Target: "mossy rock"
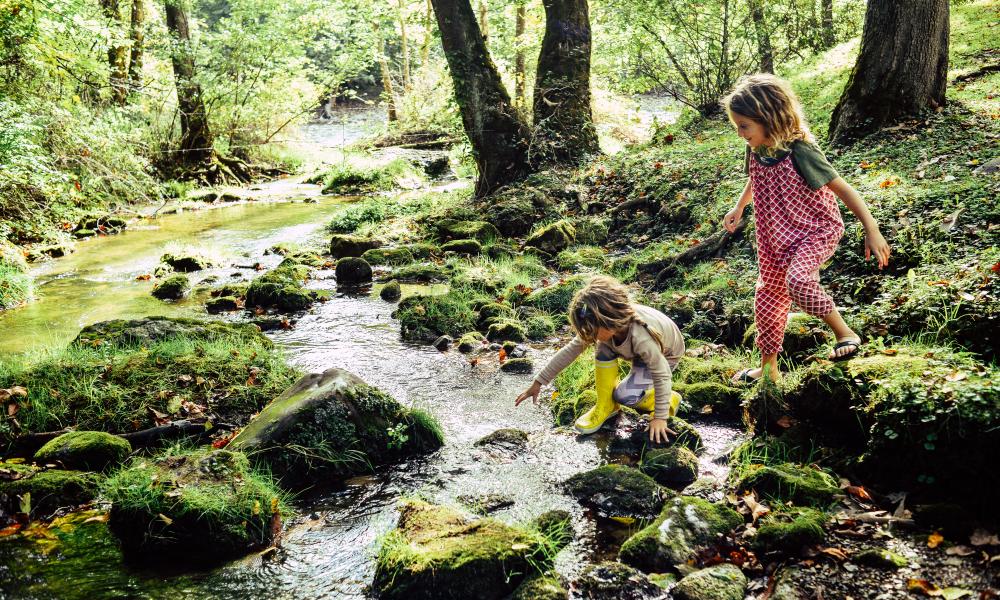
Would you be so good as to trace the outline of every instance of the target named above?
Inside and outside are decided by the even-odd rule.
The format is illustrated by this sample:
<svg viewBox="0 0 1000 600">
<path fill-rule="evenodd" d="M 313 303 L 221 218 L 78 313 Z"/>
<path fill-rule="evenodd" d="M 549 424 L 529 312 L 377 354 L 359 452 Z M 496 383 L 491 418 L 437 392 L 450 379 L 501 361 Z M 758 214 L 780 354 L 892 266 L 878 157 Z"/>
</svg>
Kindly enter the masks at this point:
<svg viewBox="0 0 1000 600">
<path fill-rule="evenodd" d="M 733 510 L 727 507 L 689 496 L 679 496 L 667 501 L 659 516 L 650 524 L 624 542 L 619 553 L 620 560 L 645 572 L 675 572 L 678 565 L 682 565 L 693 559 L 699 550 L 715 542 L 717 535 L 726 534 L 743 523 L 743 518 Z"/>
<path fill-rule="evenodd" d="M 908 566 L 909 562 L 906 558 L 895 552 L 884 548 L 867 548 L 851 557 L 852 562 L 866 566 L 883 569 L 898 569 Z"/>
<path fill-rule="evenodd" d="M 402 295 L 400 283 L 394 279 L 385 284 L 385 286 L 379 291 L 380 298 L 388 302 L 395 302 L 399 300 Z"/>
<path fill-rule="evenodd" d="M 690 450 L 682 446 L 649 450 L 643 456 L 639 469 L 651 477 L 660 484 L 675 490 L 681 490 L 692 483 L 697 479 L 699 471 L 698 457 Z"/>
<path fill-rule="evenodd" d="M 293 312 L 303 310 L 312 305 L 317 296 L 303 287 L 303 283 L 308 277 L 308 271 L 306 267 L 289 262 L 285 260 L 275 269 L 251 281 L 246 293 L 245 300 L 246 307 L 274 308 L 283 312 Z"/>
<path fill-rule="evenodd" d="M 579 597 L 589 600 L 602 600 L 606 599 L 625 600 L 657 600 L 663 597 L 663 590 L 649 579 L 645 574 L 627 565 L 617 562 L 605 562 L 586 567 L 575 582 L 573 586 Z"/>
<path fill-rule="evenodd" d="M 38 463 L 55 463 L 72 470 L 102 471 L 123 463 L 132 452 L 131 444 L 122 437 L 98 431 L 72 431 L 54 438 L 41 447 L 35 454 L 33 460 Z"/>
<path fill-rule="evenodd" d="M 668 427 L 677 434 L 671 437 L 667 444 L 649 441 L 648 422 L 632 409 L 623 410 L 615 425 L 614 433 L 607 447 L 609 453 L 615 455 L 626 455 L 638 461 L 643 454 L 651 449 L 670 447 L 684 447 L 696 454 L 702 451 L 703 445 L 700 434 L 692 425 L 678 417 L 672 417 L 668 419 Z"/>
<path fill-rule="evenodd" d="M 481 254 L 483 250 L 482 246 L 479 241 L 472 239 L 462 239 L 445 242 L 440 249 L 445 252 L 451 252 L 473 256 L 477 256 Z"/>
<path fill-rule="evenodd" d="M 555 320 L 551 317 L 546 315 L 535 315 L 527 318 L 524 322 L 525 332 L 528 338 L 534 340 L 543 340 L 555 334 L 556 328 Z"/>
<path fill-rule="evenodd" d="M 576 420 L 596 404 L 596 393 L 592 390 L 587 390 L 578 395 L 566 393 L 559 393 L 550 403 L 550 409 L 553 415 L 554 420 L 557 425 L 568 426 L 572 425 Z"/>
<path fill-rule="evenodd" d="M 533 520 L 530 524 L 534 529 L 541 533 L 548 539 L 551 549 L 557 551 L 568 545 L 575 535 L 572 525 L 572 516 L 568 511 L 557 509 L 544 512 Z"/>
<path fill-rule="evenodd" d="M 761 497 L 771 498 L 782 501 L 789 501 L 801 505 L 825 506 L 833 500 L 833 495 L 839 491 L 836 480 L 826 473 L 815 468 L 789 463 L 775 465 L 752 465 L 735 481 L 734 486 L 737 491 L 744 493 L 753 490 Z"/>
<path fill-rule="evenodd" d="M 745 390 L 715 382 L 700 382 L 689 384 L 680 384 L 674 387 L 682 395 L 685 402 L 696 415 L 703 412 L 705 406 L 709 407 L 712 414 L 728 418 L 739 418 L 743 412 L 742 403 Z"/>
<path fill-rule="evenodd" d="M 513 450 L 522 449 L 526 447 L 528 439 L 528 434 L 522 430 L 511 428 L 504 428 L 495 431 L 481 438 L 474 443 L 474 446 L 481 447 L 499 447 L 504 449 Z"/>
<path fill-rule="evenodd" d="M 28 496 L 30 507 L 30 517 L 34 519 L 44 518 L 62 507 L 81 505 L 94 499 L 99 492 L 100 478 L 96 473 L 54 469 L 46 469 L 18 463 L 0 462 L 0 510 L 9 514 L 21 512 L 21 498 Z"/>
<path fill-rule="evenodd" d="M 444 443 L 439 425 L 426 413 L 406 409 L 391 397 L 344 370 L 333 368 L 322 373 L 305 375 L 262 410 L 230 443 L 229 448 L 244 452 L 282 478 L 282 484 L 295 487 L 316 477 L 346 477 L 371 471 L 375 465 L 391 463 L 407 457 L 435 450 Z"/>
<path fill-rule="evenodd" d="M 158 299 L 167 300 L 177 300 L 182 298 L 190 291 L 191 287 L 189 279 L 183 275 L 176 275 L 168 278 L 154 285 L 151 294 Z"/>
<path fill-rule="evenodd" d="M 482 242 L 488 242 L 500 237 L 500 233 L 496 227 L 490 223 L 483 221 L 459 221 L 446 219 L 438 223 L 437 227 L 440 237 L 445 240 L 466 240 L 470 239 Z"/>
<path fill-rule="evenodd" d="M 205 302 L 206 311 L 210 314 L 217 314 L 223 312 L 230 312 L 239 310 L 243 307 L 243 303 L 237 297 L 229 296 L 220 296 L 222 297 L 212 298 Z"/>
<path fill-rule="evenodd" d="M 128 320 L 115 320 L 99 322 L 83 328 L 74 340 L 72 344 L 83 345 L 148 346 L 161 341 L 178 338 L 193 340 L 231 339 L 236 342 L 243 341 L 262 344 L 271 348 L 271 342 L 255 326 L 248 324 L 234 324 L 185 318 L 153 316 L 140 319 Z"/>
<path fill-rule="evenodd" d="M 793 508 L 786 510 L 774 511 L 764 516 L 758 524 L 757 534 L 753 542 L 759 552 L 780 552 L 792 554 L 799 552 L 803 547 L 822 543 L 826 536 L 823 526 L 827 519 L 826 515 L 820 511 L 809 508 Z"/>
<path fill-rule="evenodd" d="M 358 257 L 367 251 L 377 248 L 382 244 L 376 240 L 348 234 L 335 234 L 331 237 L 330 246 L 330 253 L 333 259 L 339 259 L 347 257 Z"/>
<path fill-rule="evenodd" d="M 552 315 L 564 315 L 568 312 L 569 304 L 573 297 L 586 283 L 586 278 L 575 276 L 560 281 L 550 286 L 534 290 L 524 299 L 523 304 L 543 311 Z"/>
<path fill-rule="evenodd" d="M 408 297 L 402 300 L 394 316 L 400 320 L 402 337 L 406 340 L 432 342 L 442 335 L 457 337 L 473 329 L 477 314 L 471 309 L 467 298 L 454 293 L 433 296 L 417 295 Z"/>
<path fill-rule="evenodd" d="M 504 303 L 491 302 L 479 307 L 476 324 L 480 329 L 485 330 L 494 323 L 504 319 L 511 319 L 514 315 L 513 309 L 508 305 Z"/>
<path fill-rule="evenodd" d="M 609 235 L 609 227 L 607 219 L 596 217 L 581 217 L 573 220 L 572 222 L 576 232 L 576 243 L 592 246 L 601 246 L 607 242 Z"/>
<path fill-rule="evenodd" d="M 371 266 L 364 258 L 356 257 L 347 257 L 339 260 L 336 265 L 335 270 L 335 275 L 338 286 L 350 286 L 369 284 L 373 280 Z"/>
<path fill-rule="evenodd" d="M 406 247 L 398 247 L 394 248 L 374 248 L 364 252 L 360 257 L 372 265 L 404 265 L 413 262 L 416 260 L 411 250 Z"/>
<path fill-rule="evenodd" d="M 559 211 L 546 190 L 535 186 L 530 177 L 524 183 L 508 187 L 493 195 L 482 207 L 485 219 L 492 223 L 504 236 L 511 237 L 525 236 L 537 223 L 559 218 Z"/>
<path fill-rule="evenodd" d="M 472 352 L 482 347 L 483 343 L 486 339 L 484 335 L 477 331 L 473 331 L 462 335 L 459 339 L 457 345 L 459 352 L 466 353 Z"/>
<path fill-rule="evenodd" d="M 564 250 L 574 243 L 576 239 L 576 230 L 574 226 L 569 220 L 564 219 L 539 228 L 530 235 L 525 242 L 525 246 L 535 248 L 552 255 Z"/>
<path fill-rule="evenodd" d="M 512 320 L 503 320 L 489 325 L 486 335 L 487 339 L 491 341 L 507 341 L 522 342 L 527 340 L 527 334 L 524 326 L 517 322 Z"/>
<path fill-rule="evenodd" d="M 663 488 L 647 475 L 634 468 L 621 465 L 610 464 L 602 466 L 590 471 L 579 473 L 569 478 L 565 484 L 570 494 L 583 504 L 592 507 L 608 517 L 620 517 L 646 519 L 656 517 L 665 501 L 674 493 Z"/>
<path fill-rule="evenodd" d="M 689 385 L 697 383 L 715 383 L 727 386 L 733 375 L 746 366 L 744 358 L 732 354 L 724 353 L 724 354 L 711 356 L 707 358 L 701 357 L 682 357 L 674 374 L 675 380 Z"/>
<path fill-rule="evenodd" d="M 480 515 L 486 515 L 512 506 L 516 503 L 513 497 L 505 494 L 472 494 L 456 496 L 456 499 L 471 510 L 474 513 Z"/>
<path fill-rule="evenodd" d="M 672 596 L 678 600 L 743 600 L 748 582 L 746 577 L 739 567 L 728 563 L 724 563 L 699 570 L 683 578 L 672 590 Z"/>
<path fill-rule="evenodd" d="M 506 373 L 517 374 L 529 374 L 533 373 L 534 369 L 533 361 L 528 358 L 511 358 L 513 359 L 508 359 L 500 366 L 500 370 Z"/>
<path fill-rule="evenodd" d="M 235 284 L 231 283 L 211 288 L 210 292 L 210 296 L 214 298 L 226 297 L 243 298 L 245 295 L 249 284 Z"/>
<path fill-rule="evenodd" d="M 268 546 L 280 528 L 282 503 L 281 493 L 268 482 L 251 472 L 247 457 L 238 452 L 208 448 L 151 459 L 138 459 L 129 467 L 118 472 L 105 483 L 105 495 L 112 503 L 109 524 L 127 556 L 159 559 L 167 555 L 215 562 Z"/>
<path fill-rule="evenodd" d="M 194 272 L 211 268 L 213 264 L 210 259 L 197 255 L 176 255 L 167 253 L 161 257 L 161 262 L 167 264 L 174 270 L 178 272 L 185 273 Z"/>
<path fill-rule="evenodd" d="M 491 518 L 469 520 L 451 508 L 433 505 L 417 500 L 410 500 L 401 505 L 398 525 L 383 540 L 377 556 L 373 588 L 378 597 L 383 599 L 432 600 L 465 599 L 498 600 L 511 594 L 526 577 L 549 570 L 552 552 L 547 552 L 548 539 L 534 529 L 511 526 Z"/>
<path fill-rule="evenodd" d="M 558 267 L 563 270 L 571 270 L 580 268 L 595 269 L 599 269 L 604 266 L 606 259 L 605 252 L 602 248 L 591 246 L 583 246 L 572 249 L 560 251 L 556 257 L 556 262 Z"/>
<path fill-rule="evenodd" d="M 449 274 L 447 270 L 434 264 L 428 264 L 414 263 L 400 267 L 392 271 L 392 277 L 399 281 L 425 283 L 448 280 Z"/>
<path fill-rule="evenodd" d="M 512 600 L 568 600 L 569 594 L 563 585 L 557 573 L 553 571 L 545 574 L 527 579 L 519 585 L 512 596 Z"/>
</svg>

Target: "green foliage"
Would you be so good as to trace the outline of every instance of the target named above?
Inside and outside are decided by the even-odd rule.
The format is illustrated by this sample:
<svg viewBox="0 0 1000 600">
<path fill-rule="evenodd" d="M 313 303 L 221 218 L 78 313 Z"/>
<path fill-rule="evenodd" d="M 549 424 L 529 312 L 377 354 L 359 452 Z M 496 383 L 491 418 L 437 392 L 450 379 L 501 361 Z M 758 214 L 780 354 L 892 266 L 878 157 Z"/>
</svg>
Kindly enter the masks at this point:
<svg viewBox="0 0 1000 600">
<path fill-rule="evenodd" d="M 22 304 L 31 297 L 33 288 L 31 277 L 14 266 L 4 262 L 0 262 L 0 311 L 16 307 Z"/>
<path fill-rule="evenodd" d="M 322 176 L 323 194 L 340 194 L 369 193 L 392 190 L 404 179 L 420 181 L 423 177 L 417 169 L 407 160 L 399 158 L 386 162 L 358 155 L 349 155 Z"/>
</svg>

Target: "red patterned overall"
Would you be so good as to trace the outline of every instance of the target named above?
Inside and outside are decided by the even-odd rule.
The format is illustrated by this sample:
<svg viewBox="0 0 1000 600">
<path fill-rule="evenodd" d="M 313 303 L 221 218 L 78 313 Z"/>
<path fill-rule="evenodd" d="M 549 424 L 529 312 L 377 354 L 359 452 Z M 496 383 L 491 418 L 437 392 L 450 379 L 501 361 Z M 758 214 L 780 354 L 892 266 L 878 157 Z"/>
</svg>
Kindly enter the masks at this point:
<svg viewBox="0 0 1000 600">
<path fill-rule="evenodd" d="M 780 353 L 790 305 L 792 300 L 806 313 L 820 318 L 834 310 L 833 299 L 819 286 L 819 267 L 832 256 L 844 231 L 844 226 L 835 195 L 825 186 L 814 192 L 796 170 L 790 154 L 770 167 L 751 157 L 750 168 L 759 268 L 754 307 L 757 332 L 757 345 L 763 354 Z"/>
</svg>

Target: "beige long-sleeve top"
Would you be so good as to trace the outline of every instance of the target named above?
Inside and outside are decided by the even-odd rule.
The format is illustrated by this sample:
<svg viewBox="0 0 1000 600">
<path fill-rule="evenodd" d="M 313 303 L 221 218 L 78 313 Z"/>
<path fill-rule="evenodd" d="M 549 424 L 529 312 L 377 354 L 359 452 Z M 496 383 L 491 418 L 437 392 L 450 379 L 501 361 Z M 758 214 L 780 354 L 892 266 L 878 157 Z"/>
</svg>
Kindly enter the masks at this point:
<svg viewBox="0 0 1000 600">
<path fill-rule="evenodd" d="M 686 350 L 682 334 L 677 326 L 668 316 L 653 308 L 636 304 L 634 308 L 638 317 L 645 325 L 636 320 L 631 323 L 625 339 L 618 345 L 613 340 L 596 343 L 607 346 L 616 356 L 629 360 L 639 359 L 646 365 L 653 378 L 655 401 L 654 417 L 667 419 L 672 388 L 672 371 Z M 542 386 L 547 385 L 582 353 L 588 344 L 577 335 L 554 356 L 535 378 Z M 663 341 L 663 348 L 645 326 L 659 333 Z"/>
</svg>

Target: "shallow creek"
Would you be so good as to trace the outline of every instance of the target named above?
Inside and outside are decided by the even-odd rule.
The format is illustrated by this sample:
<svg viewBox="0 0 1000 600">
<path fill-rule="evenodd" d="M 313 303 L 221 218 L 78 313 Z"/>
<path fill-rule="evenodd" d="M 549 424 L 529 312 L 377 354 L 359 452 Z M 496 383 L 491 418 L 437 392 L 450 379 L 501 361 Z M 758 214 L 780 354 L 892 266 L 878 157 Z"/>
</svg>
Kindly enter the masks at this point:
<svg viewBox="0 0 1000 600">
<path fill-rule="evenodd" d="M 379 537 L 394 525 L 398 499 L 418 492 L 436 502 L 457 504 L 457 496 L 497 493 L 512 497 L 514 505 L 493 514 L 506 521 L 522 523 L 549 509 L 565 509 L 573 513 L 578 539 L 558 556 L 557 570 L 570 576 L 586 561 L 614 553 L 605 534 L 598 534 L 594 518 L 563 492 L 560 483 L 571 475 L 597 466 L 606 460 L 600 435 L 581 438 L 564 429 L 554 429 L 548 408 L 525 405 L 515 409 L 512 399 L 530 383 L 531 376 L 499 373 L 496 358 L 486 357 L 473 367 L 463 355 L 403 342 L 391 313 L 396 305 L 379 300 L 376 287 L 370 294 L 334 296 L 299 318 L 294 329 L 269 334 L 297 367 L 310 372 L 340 366 L 389 393 L 405 405 L 425 408 L 441 421 L 447 445 L 432 456 L 342 484 L 324 481 L 295 501 L 300 516 L 287 523 L 281 550 L 264 556 L 255 555 L 203 573 L 123 569 L 118 559 L 99 552 L 74 562 L 74 571 L 48 574 L 47 557 L 22 553 L 0 558 L 0 597 L 259 598 L 363 598 L 372 576 Z M 212 275 L 220 283 L 246 280 L 255 276 L 254 262 L 273 267 L 281 258 L 264 252 L 275 243 L 293 241 L 307 246 L 326 247 L 323 226 L 342 199 L 327 197 L 308 202 L 293 199 L 317 196 L 318 188 L 284 180 L 255 191 L 264 201 L 169 215 L 138 222 L 122 234 L 83 241 L 74 254 L 36 267 L 37 299 L 25 307 L 0 315 L 0 356 L 66 345 L 84 325 L 103 320 L 159 314 L 207 317 L 198 294 L 174 304 L 150 297 L 151 282 L 136 279 L 154 270 L 164 252 L 188 246 L 206 250 L 227 266 L 192 275 L 192 284 Z M 698 424 L 707 447 L 702 459 L 702 472 L 724 477 L 725 469 L 712 461 L 740 435 L 736 427 Z M 478 438 L 506 426 L 530 432 L 528 450 L 521 454 L 493 454 L 472 445 Z M 310 286 L 335 291 L 332 271 L 319 270 Z M 554 341 L 531 350 L 537 367 L 555 350 Z M 404 293 L 434 293 L 441 288 L 404 287 Z"/>
</svg>

